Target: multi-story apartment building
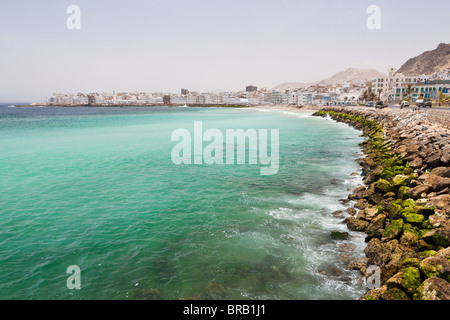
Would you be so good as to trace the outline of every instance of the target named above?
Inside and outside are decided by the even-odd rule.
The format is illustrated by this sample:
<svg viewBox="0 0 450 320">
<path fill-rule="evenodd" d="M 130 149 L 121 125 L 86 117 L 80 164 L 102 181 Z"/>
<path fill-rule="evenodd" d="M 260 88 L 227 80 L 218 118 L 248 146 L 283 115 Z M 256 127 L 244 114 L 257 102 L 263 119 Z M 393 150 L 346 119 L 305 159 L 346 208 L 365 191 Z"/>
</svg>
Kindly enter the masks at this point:
<svg viewBox="0 0 450 320">
<path fill-rule="evenodd" d="M 312 104 L 312 100 L 313 98 L 312 93 L 308 92 L 297 92 L 297 105 L 310 105 Z"/>
<path fill-rule="evenodd" d="M 392 95 L 392 89 L 399 86 L 411 84 L 415 84 L 420 81 L 420 77 L 414 76 L 406 76 L 400 73 L 396 73 L 394 68 L 390 68 L 386 77 L 380 77 L 372 79 L 371 89 L 373 93 L 378 94 L 379 99 L 386 101 L 391 101 L 395 98 Z"/>
<path fill-rule="evenodd" d="M 408 97 L 413 102 L 420 98 L 435 100 L 439 99 L 441 93 L 447 95 L 449 94 L 450 88 L 450 80 L 439 80 L 435 81 L 428 81 L 414 85 L 410 86 L 406 85 L 394 87 L 392 90 L 392 95 L 395 101 L 403 100 Z"/>
<path fill-rule="evenodd" d="M 276 90 L 272 90 L 272 92 L 271 99 L 272 97 L 271 103 L 274 104 L 281 104 L 282 102 L 282 93 L 280 91 Z"/>
</svg>

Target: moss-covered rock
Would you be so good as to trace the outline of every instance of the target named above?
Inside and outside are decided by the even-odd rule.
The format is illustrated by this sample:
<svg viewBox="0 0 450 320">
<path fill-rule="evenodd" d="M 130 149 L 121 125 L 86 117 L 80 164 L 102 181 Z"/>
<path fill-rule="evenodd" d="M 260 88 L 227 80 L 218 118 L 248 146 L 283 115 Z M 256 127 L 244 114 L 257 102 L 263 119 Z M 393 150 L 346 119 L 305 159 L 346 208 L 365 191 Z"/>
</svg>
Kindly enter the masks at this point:
<svg viewBox="0 0 450 320">
<path fill-rule="evenodd" d="M 391 278 L 387 281 L 387 285 L 388 289 L 398 288 L 410 295 L 412 295 L 421 284 L 421 278 L 419 269 L 415 267 L 407 267 L 397 273 Z"/>
<path fill-rule="evenodd" d="M 387 285 L 386 287 L 385 285 L 378 289 L 372 289 L 366 292 L 360 299 L 363 300 L 381 300 L 381 296 L 386 293 L 387 289 Z"/>
<path fill-rule="evenodd" d="M 400 187 L 403 186 L 409 186 L 410 179 L 409 176 L 401 175 L 397 175 L 392 179 L 394 186 Z"/>
<path fill-rule="evenodd" d="M 418 258 L 418 259 L 422 260 L 427 258 L 438 254 L 438 252 L 434 250 L 426 250 L 424 251 L 423 251 L 416 253 L 414 257 Z"/>
<path fill-rule="evenodd" d="M 401 186 L 398 191 L 397 193 L 397 197 L 400 199 L 406 199 L 410 197 L 407 193 L 407 192 L 410 188 L 406 186 Z"/>
<path fill-rule="evenodd" d="M 420 266 L 420 270 L 425 278 L 437 277 L 442 278 L 450 283 L 450 262 L 446 258 L 439 254 L 436 254 L 421 261 Z"/>
<path fill-rule="evenodd" d="M 435 207 L 433 206 L 431 207 L 420 207 L 416 208 L 418 209 L 417 213 L 423 215 L 427 218 L 430 216 L 435 214 Z"/>
<path fill-rule="evenodd" d="M 433 278 L 426 279 L 419 287 L 413 297 L 414 300 L 450 300 L 450 283 L 440 278 L 432 277 Z"/>
<path fill-rule="evenodd" d="M 417 258 L 408 258 L 404 260 L 399 264 L 399 268 L 401 269 L 409 267 L 414 267 L 419 268 L 421 260 Z"/>
<path fill-rule="evenodd" d="M 436 251 L 450 246 L 450 226 L 436 222 L 435 216 L 447 211 L 447 203 L 438 206 L 434 197 L 427 201 L 420 199 L 431 193 L 436 183 L 430 183 L 419 177 L 423 172 L 415 173 L 412 167 L 419 169 L 426 163 L 421 160 L 420 166 L 410 166 L 408 160 L 414 160 L 410 152 L 418 152 L 419 146 L 415 149 L 407 147 L 393 133 L 393 137 L 397 142 L 392 143 L 384 138 L 383 127 L 376 121 L 369 119 L 373 115 L 361 116 L 359 112 L 344 109 L 337 111 L 321 111 L 322 116 L 328 114 L 334 119 L 351 124 L 356 128 L 362 130 L 368 139 L 360 144 L 367 156 L 361 162 L 366 184 L 371 187 L 362 191 L 353 200 L 360 200 L 355 207 L 361 210 L 367 208 L 367 204 L 384 208 L 372 217 L 366 213 L 357 217 L 362 219 L 346 220 L 349 229 L 368 232 L 368 244 L 365 251 L 369 264 L 375 264 L 382 268 L 382 284 L 389 280 L 391 284 L 388 289 L 386 285 L 378 290 L 371 290 L 369 294 L 365 295 L 367 300 L 409 300 L 415 292 L 414 298 L 422 299 L 445 296 L 445 287 L 443 282 L 446 274 L 444 259 L 447 264 L 450 258 L 437 253 Z M 430 276 L 435 280 L 420 286 L 420 280 Z M 435 211 L 428 203 L 436 205 L 439 211 Z"/>
<path fill-rule="evenodd" d="M 415 267 L 409 267 L 403 270 L 402 278 L 402 282 L 401 284 L 403 288 L 404 288 L 406 292 L 412 295 L 420 285 L 421 283 L 421 277 L 419 269 Z"/>
<path fill-rule="evenodd" d="M 330 234 L 330 238 L 334 240 L 345 240 L 349 239 L 349 233 L 347 232 L 332 231 Z"/>
<path fill-rule="evenodd" d="M 387 192 L 389 193 L 385 193 L 384 196 L 385 199 L 390 198 L 394 198 L 396 197 L 396 193 L 394 192 Z"/>
<path fill-rule="evenodd" d="M 432 243 L 436 245 L 444 247 L 444 248 L 450 246 L 450 229 L 448 228 L 438 228 L 426 232 L 423 236 L 423 239 L 428 242 Z"/>
<path fill-rule="evenodd" d="M 446 259 L 450 259 L 450 247 L 445 248 L 438 251 L 440 252 L 437 252 L 446 258 Z"/>
<path fill-rule="evenodd" d="M 404 219 L 407 223 L 410 223 L 416 225 L 423 225 L 421 224 L 425 221 L 425 217 L 422 215 L 414 213 L 403 213 L 402 215 Z"/>
<path fill-rule="evenodd" d="M 421 229 L 425 229 L 429 230 L 433 228 L 431 224 L 429 219 L 425 220 L 424 220 L 421 225 Z"/>
<path fill-rule="evenodd" d="M 391 288 L 393 289 L 388 289 L 385 293 L 381 295 L 381 299 L 384 300 L 411 300 L 407 293 L 398 288 Z"/>
<path fill-rule="evenodd" d="M 388 209 L 390 216 L 391 219 L 398 219 L 402 217 L 401 213 L 403 209 L 401 205 L 397 202 L 399 201 L 393 201 L 388 207 Z"/>
<path fill-rule="evenodd" d="M 418 237 L 419 238 L 421 238 L 421 233 L 419 228 L 408 223 L 404 223 L 403 226 L 403 233 L 411 233 Z"/>
<path fill-rule="evenodd" d="M 386 240 L 390 240 L 394 239 L 399 238 L 403 231 L 403 220 L 401 219 L 395 219 L 397 220 L 393 220 L 388 223 L 384 232 L 383 237 Z"/>
<path fill-rule="evenodd" d="M 406 199 L 401 202 L 401 206 L 402 206 L 404 212 L 413 213 L 417 213 L 417 207 L 413 199 Z"/>
<path fill-rule="evenodd" d="M 374 184 L 375 190 L 375 191 L 385 193 L 391 192 L 393 189 L 393 187 L 391 183 L 384 179 L 380 179 Z"/>
</svg>

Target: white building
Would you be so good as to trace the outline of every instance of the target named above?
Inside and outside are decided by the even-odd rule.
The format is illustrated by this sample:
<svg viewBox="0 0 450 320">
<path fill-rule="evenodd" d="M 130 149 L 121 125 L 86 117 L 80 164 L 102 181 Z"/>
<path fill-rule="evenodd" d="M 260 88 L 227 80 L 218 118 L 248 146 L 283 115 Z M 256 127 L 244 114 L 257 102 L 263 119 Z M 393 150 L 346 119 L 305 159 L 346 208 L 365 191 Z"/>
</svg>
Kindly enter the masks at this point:
<svg viewBox="0 0 450 320">
<path fill-rule="evenodd" d="M 300 105 L 311 105 L 312 103 L 312 94 L 308 92 L 297 92 L 297 104 Z"/>
<path fill-rule="evenodd" d="M 416 76 L 406 76 L 400 73 L 395 73 L 395 68 L 390 68 L 386 77 L 380 77 L 372 79 L 372 84 L 371 88 L 373 93 L 377 94 L 381 100 L 386 101 L 391 101 L 395 98 L 392 95 L 392 89 L 399 86 L 411 84 L 415 84 L 419 82 L 420 78 Z"/>
<path fill-rule="evenodd" d="M 408 86 L 400 86 L 392 88 L 392 94 L 395 100 L 395 101 L 399 101 L 405 99 L 403 98 L 409 97 L 413 103 L 420 98 L 435 100 L 439 99 L 441 93 L 447 96 L 450 89 L 450 80 L 440 80 L 436 81 L 429 81 L 426 83 L 420 83 L 412 86 L 409 89 Z"/>
</svg>

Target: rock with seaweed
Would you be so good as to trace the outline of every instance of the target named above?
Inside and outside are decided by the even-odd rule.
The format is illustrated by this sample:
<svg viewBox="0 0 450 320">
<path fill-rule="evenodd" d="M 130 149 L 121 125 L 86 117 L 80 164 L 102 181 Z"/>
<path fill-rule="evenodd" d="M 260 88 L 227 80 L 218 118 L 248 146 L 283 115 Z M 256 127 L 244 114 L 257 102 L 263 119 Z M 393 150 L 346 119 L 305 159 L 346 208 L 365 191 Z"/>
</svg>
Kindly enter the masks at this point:
<svg viewBox="0 0 450 320">
<path fill-rule="evenodd" d="M 362 262 L 350 264 L 363 273 L 371 265 L 379 266 L 381 273 L 381 288 L 370 290 L 360 299 L 373 300 L 450 299 L 450 279 L 449 249 L 450 243 L 450 179 L 449 158 L 450 146 L 449 141 L 450 133 L 448 129 L 424 121 L 414 113 L 394 113 L 370 110 L 335 108 L 326 107 L 314 114 L 318 116 L 328 116 L 336 121 L 343 122 L 361 131 L 365 140 L 360 146 L 366 157 L 357 160 L 361 164 L 364 186 L 360 187 L 349 196 L 349 200 L 355 201 L 354 207 L 361 210 L 356 217 L 350 217 L 345 220 L 349 230 L 367 232 L 365 254 L 367 259 Z"/>
</svg>

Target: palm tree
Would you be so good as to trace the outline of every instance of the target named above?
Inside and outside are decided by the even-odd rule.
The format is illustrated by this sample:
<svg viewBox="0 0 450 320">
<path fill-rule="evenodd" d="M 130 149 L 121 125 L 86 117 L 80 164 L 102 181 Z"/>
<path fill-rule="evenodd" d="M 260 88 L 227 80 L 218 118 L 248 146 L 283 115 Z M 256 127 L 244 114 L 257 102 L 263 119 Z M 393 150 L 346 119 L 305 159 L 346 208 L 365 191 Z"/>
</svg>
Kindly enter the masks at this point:
<svg viewBox="0 0 450 320">
<path fill-rule="evenodd" d="M 448 99 L 443 92 L 443 90 L 440 90 L 439 93 L 439 97 L 438 102 L 440 107 L 442 103 L 445 103 L 445 100 Z"/>
<path fill-rule="evenodd" d="M 364 102 L 366 102 L 369 98 L 369 92 L 366 90 L 365 90 L 362 95 L 361 97 Z"/>
<path fill-rule="evenodd" d="M 374 100 L 376 96 L 375 95 L 371 90 L 365 90 L 362 95 L 362 99 L 365 101 L 372 101 Z"/>
<path fill-rule="evenodd" d="M 407 92 L 408 97 L 411 97 L 412 88 L 412 84 L 408 84 L 406 92 Z"/>
</svg>

